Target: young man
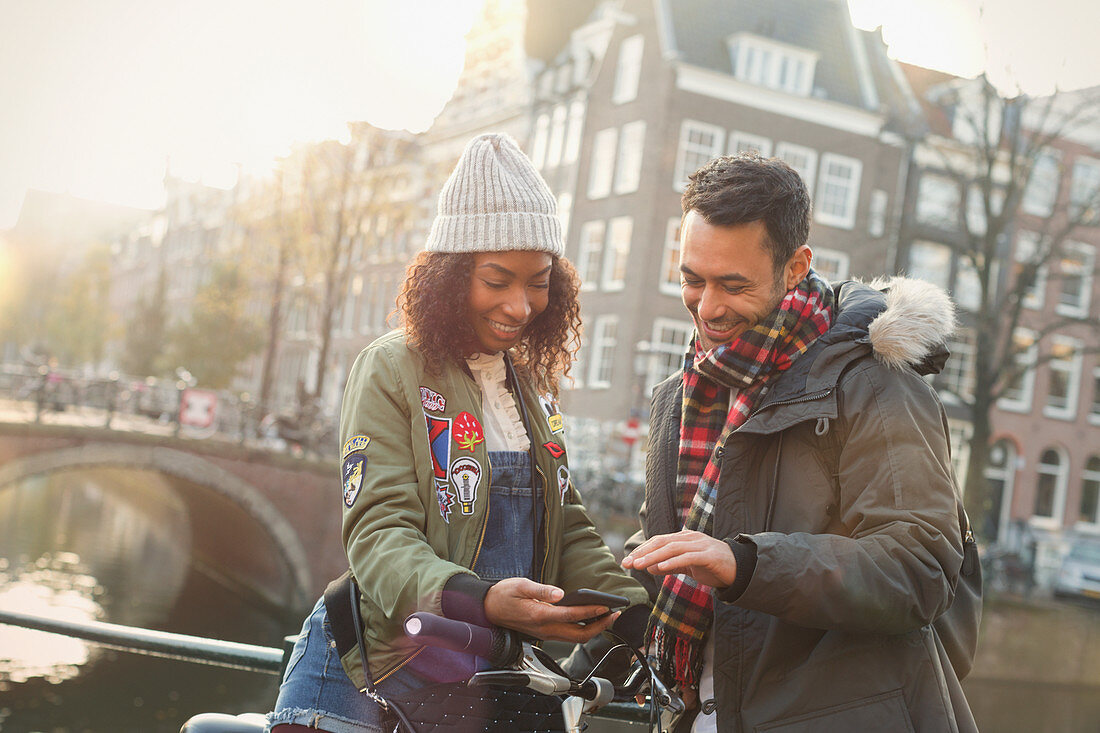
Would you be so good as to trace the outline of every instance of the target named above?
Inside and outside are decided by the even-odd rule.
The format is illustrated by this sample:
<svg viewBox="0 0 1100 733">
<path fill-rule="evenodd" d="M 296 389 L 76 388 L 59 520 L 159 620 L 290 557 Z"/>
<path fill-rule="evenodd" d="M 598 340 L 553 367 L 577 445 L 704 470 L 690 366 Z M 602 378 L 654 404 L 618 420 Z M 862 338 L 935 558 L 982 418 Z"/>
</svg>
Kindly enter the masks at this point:
<svg viewBox="0 0 1100 733">
<path fill-rule="evenodd" d="M 681 262 L 682 299 L 697 328 L 684 369 L 654 391 L 643 527 L 622 564 L 649 582 L 654 604 L 648 642 L 664 677 L 678 685 L 698 713 L 690 723 L 694 731 L 969 731 L 977 729 L 940 639 L 930 625 L 950 604 L 963 555 L 944 409 L 920 374 L 937 370 L 946 354 L 943 344 L 955 325 L 951 304 L 943 291 L 919 281 L 893 280 L 887 293 L 852 282 L 835 291 L 811 269 L 809 196 L 798 174 L 780 161 L 751 155 L 717 158 L 692 175 L 682 199 Z"/>
</svg>

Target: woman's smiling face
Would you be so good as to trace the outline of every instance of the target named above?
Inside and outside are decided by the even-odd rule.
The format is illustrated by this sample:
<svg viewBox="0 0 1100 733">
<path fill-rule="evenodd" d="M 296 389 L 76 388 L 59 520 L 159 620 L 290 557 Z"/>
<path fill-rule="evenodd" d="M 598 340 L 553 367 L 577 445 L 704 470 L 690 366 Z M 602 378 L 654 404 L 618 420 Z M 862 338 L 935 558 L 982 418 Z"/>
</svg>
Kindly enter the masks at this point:
<svg viewBox="0 0 1100 733">
<path fill-rule="evenodd" d="M 502 252 L 484 252 L 475 254 L 467 302 L 468 316 L 478 342 L 477 349 L 486 353 L 493 353 L 506 350 L 520 342 L 525 328 L 548 306 L 550 274 L 553 260 L 548 252 L 510 250 Z"/>
</svg>

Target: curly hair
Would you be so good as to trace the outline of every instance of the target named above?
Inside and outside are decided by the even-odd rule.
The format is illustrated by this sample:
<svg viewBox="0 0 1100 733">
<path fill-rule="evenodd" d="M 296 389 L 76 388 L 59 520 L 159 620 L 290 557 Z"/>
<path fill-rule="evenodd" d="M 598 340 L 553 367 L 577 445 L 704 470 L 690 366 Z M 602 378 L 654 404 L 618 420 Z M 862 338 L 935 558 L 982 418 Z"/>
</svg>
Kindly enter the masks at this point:
<svg viewBox="0 0 1100 733">
<path fill-rule="evenodd" d="M 458 363 L 478 349 L 477 338 L 468 316 L 468 297 L 475 256 L 471 253 L 422 252 L 409 265 L 397 304 L 410 345 L 414 346 L 425 360 L 429 372 L 439 375 L 445 362 Z M 548 306 L 528 324 L 519 343 L 510 350 L 513 363 L 539 389 L 557 394 L 559 380 L 568 374 L 580 342 L 579 278 L 570 262 L 562 257 L 553 257 L 549 283 Z"/>
</svg>

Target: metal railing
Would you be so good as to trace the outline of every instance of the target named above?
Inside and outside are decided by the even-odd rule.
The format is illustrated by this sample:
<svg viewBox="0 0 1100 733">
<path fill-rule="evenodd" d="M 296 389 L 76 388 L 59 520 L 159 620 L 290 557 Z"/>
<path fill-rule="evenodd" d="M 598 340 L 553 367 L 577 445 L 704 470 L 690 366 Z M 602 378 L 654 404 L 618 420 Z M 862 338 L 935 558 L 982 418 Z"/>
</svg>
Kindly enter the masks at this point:
<svg viewBox="0 0 1100 733">
<path fill-rule="evenodd" d="M 332 454 L 337 451 L 335 418 L 325 414 L 305 414 L 298 406 L 270 405 L 265 416 L 250 395 L 226 390 L 197 389 L 189 374 L 182 372 L 178 379 L 162 379 L 113 373 L 108 376 L 97 376 L 45 366 L 0 364 L 0 400 L 6 400 L 8 418 L 36 422 L 71 423 L 120 431 L 141 432 L 191 438 L 216 438 L 273 450 L 303 450 L 318 455 Z M 209 423 L 190 424 L 183 408 L 189 397 L 199 397 L 207 402 L 210 409 L 196 412 L 203 417 L 209 416 Z"/>
<path fill-rule="evenodd" d="M 289 659 L 296 637 L 286 637 L 282 649 L 153 630 L 95 621 L 67 621 L 45 618 L 29 614 L 0 609 L 0 623 L 86 640 L 112 649 L 175 660 L 281 676 Z M 647 708 L 627 703 L 611 703 L 595 712 L 591 717 L 628 722 L 648 722 Z"/>
</svg>

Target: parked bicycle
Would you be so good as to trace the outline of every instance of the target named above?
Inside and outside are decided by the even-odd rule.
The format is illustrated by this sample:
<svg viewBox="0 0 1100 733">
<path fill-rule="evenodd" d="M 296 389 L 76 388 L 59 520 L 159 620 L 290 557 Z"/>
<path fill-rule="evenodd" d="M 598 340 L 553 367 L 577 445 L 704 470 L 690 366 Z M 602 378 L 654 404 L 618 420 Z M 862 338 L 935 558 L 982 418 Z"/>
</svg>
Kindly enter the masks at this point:
<svg viewBox="0 0 1100 733">
<path fill-rule="evenodd" d="M 469 653 L 486 660 L 492 668 L 474 674 L 469 680 L 468 686 L 503 689 L 526 689 L 545 696 L 559 697 L 563 728 L 568 733 L 579 733 L 586 728 L 586 718 L 610 703 L 633 701 L 637 696 L 648 694 L 649 729 L 655 733 L 670 732 L 685 709 L 680 697 L 661 682 L 639 651 L 620 639 L 620 645 L 610 650 L 588 675 L 582 679 L 571 678 L 547 652 L 528 641 L 518 641 L 514 634 L 500 629 L 491 629 L 418 611 L 407 618 L 404 625 L 406 634 L 418 644 Z M 252 713 L 236 716 L 205 712 L 192 718 L 183 727 L 180 733 L 260 733 L 264 726 L 264 716 Z M 605 677 L 596 676 L 600 667 L 624 646 L 632 651 L 635 659 L 623 684 L 618 686 Z M 416 727 L 401 708 L 390 701 L 383 701 L 399 720 L 395 732 L 416 733 Z"/>
</svg>

